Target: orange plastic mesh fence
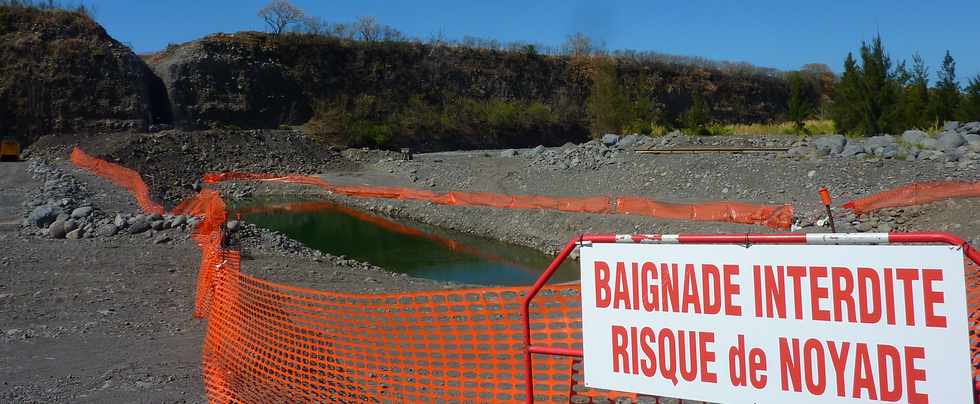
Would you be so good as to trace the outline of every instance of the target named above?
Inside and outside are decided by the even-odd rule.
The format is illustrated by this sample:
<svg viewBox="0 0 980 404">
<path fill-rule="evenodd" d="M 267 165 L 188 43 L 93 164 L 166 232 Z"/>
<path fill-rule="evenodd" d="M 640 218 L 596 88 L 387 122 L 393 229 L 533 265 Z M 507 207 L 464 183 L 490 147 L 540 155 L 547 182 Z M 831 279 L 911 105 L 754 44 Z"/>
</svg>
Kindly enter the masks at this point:
<svg viewBox="0 0 980 404">
<path fill-rule="evenodd" d="M 205 176 L 205 183 L 240 180 L 255 180 L 314 185 L 331 192 L 356 197 L 430 201 L 437 204 L 467 206 L 481 206 L 506 209 L 544 209 L 571 212 L 636 214 L 666 219 L 683 220 L 715 221 L 769 226 L 774 228 L 789 229 L 793 220 L 793 211 L 790 205 L 766 205 L 731 202 L 713 202 L 693 204 L 675 204 L 637 197 L 558 197 L 535 195 L 512 195 L 478 192 L 452 192 L 442 193 L 398 187 L 385 187 L 362 185 L 333 185 L 319 178 L 299 175 L 275 176 L 264 174 L 234 173 L 214 173 Z M 616 210 L 611 209 L 611 202 L 615 202 Z"/>
<path fill-rule="evenodd" d="M 162 214 L 165 210 L 162 206 L 153 201 L 150 196 L 148 187 L 136 171 L 90 156 L 82 150 L 76 147 L 73 150 L 70 157 L 71 161 L 77 166 L 109 180 L 115 184 L 126 189 L 132 194 L 143 211 L 150 213 L 157 213 Z"/>
<path fill-rule="evenodd" d="M 202 252 L 195 316 L 208 318 L 202 361 L 207 398 L 214 402 L 509 402 L 523 400 L 523 350 L 520 308 L 524 288 L 492 288 L 379 295 L 359 295 L 319 291 L 270 282 L 242 273 L 239 253 L 222 248 L 222 228 L 227 216 L 225 205 L 216 191 L 206 189 L 174 210 L 178 213 L 205 217 L 193 234 Z M 579 288 L 576 284 L 546 288 L 534 301 L 531 312 L 532 341 L 537 345 L 571 348 L 581 348 L 581 320 Z M 579 360 L 553 356 L 535 356 L 534 381 L 537 401 L 576 402 L 636 396 L 584 388 Z M 967 262 L 967 283 L 971 326 L 971 345 L 976 379 L 980 380 L 980 288 L 977 266 Z"/>
<path fill-rule="evenodd" d="M 664 218 L 684 220 L 713 221 L 760 225 L 783 229 L 789 229 L 793 221 L 793 210 L 791 205 L 763 205 L 733 202 L 712 202 L 692 204 L 679 204 L 662 202 L 645 198 L 635 197 L 619 197 L 617 201 L 617 212 L 625 214 L 633 214 Z"/>
<path fill-rule="evenodd" d="M 946 199 L 955 198 L 980 197 L 980 182 L 942 181 L 915 183 L 847 202 L 842 207 L 850 209 L 859 214 L 887 208 L 918 205 Z"/>
</svg>

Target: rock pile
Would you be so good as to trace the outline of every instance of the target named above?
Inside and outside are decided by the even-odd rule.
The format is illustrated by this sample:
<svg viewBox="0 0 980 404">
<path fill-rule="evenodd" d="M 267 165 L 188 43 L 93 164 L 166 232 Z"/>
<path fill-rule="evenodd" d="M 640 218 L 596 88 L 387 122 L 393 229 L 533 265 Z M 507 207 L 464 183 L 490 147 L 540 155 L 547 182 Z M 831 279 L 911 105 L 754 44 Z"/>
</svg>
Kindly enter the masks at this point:
<svg viewBox="0 0 980 404">
<path fill-rule="evenodd" d="M 44 184 L 30 196 L 25 204 L 28 212 L 22 226 L 22 231 L 28 234 L 47 238 L 75 240 L 101 237 L 108 238 L 123 234 L 135 235 L 140 234 L 156 243 L 165 243 L 175 239 L 167 230 L 189 232 L 200 220 L 194 217 L 153 214 L 149 215 L 139 214 L 118 213 L 113 217 L 92 204 L 88 199 L 91 195 L 84 185 L 62 169 L 33 159 L 28 166 L 28 170 L 34 178 Z"/>
<path fill-rule="evenodd" d="M 980 122 L 972 122 L 962 125 L 957 122 L 948 122 L 943 131 L 935 136 L 916 130 L 905 131 L 901 136 L 884 135 L 874 136 L 862 139 L 849 139 L 842 135 L 831 135 L 818 137 L 812 140 L 798 141 L 788 152 L 788 156 L 815 157 L 870 158 L 916 160 L 933 160 L 958 163 L 963 168 L 974 166 L 980 158 Z"/>
<path fill-rule="evenodd" d="M 615 164 L 621 160 L 625 152 L 654 146 L 654 140 L 648 136 L 634 134 L 623 137 L 613 134 L 607 134 L 598 140 L 593 140 L 577 146 L 567 142 L 563 147 L 550 149 L 540 146 L 522 153 L 512 150 L 506 150 L 501 153 L 501 157 L 510 157 L 519 156 L 528 159 L 530 166 L 549 168 L 559 170 L 572 168 L 587 169 L 595 169 L 607 165 Z"/>
</svg>

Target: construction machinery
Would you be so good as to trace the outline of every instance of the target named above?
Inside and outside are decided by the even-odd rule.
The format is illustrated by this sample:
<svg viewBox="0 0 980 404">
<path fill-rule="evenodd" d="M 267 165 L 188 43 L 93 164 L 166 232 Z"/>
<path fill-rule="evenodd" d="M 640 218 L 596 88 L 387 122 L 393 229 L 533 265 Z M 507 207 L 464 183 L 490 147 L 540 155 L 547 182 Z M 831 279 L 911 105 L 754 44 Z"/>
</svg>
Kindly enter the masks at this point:
<svg viewBox="0 0 980 404">
<path fill-rule="evenodd" d="M 14 137 L 3 137 L 0 141 L 0 160 L 5 161 L 15 161 L 19 160 L 21 149 L 20 143 Z"/>
</svg>

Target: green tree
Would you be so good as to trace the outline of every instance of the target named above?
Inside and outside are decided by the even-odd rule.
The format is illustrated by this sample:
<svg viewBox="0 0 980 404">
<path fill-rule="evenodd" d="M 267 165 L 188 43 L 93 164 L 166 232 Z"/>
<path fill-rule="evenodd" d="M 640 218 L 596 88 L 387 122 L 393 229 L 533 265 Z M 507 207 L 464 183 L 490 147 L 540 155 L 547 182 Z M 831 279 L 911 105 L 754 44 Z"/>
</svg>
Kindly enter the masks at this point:
<svg viewBox="0 0 980 404">
<path fill-rule="evenodd" d="M 814 106 L 811 100 L 814 96 L 814 89 L 810 82 L 803 77 L 802 73 L 798 72 L 792 72 L 788 74 L 788 83 L 790 91 L 790 97 L 788 103 L 788 117 L 795 125 L 797 132 L 802 133 L 805 128 L 805 120 L 811 116 L 814 110 Z"/>
<path fill-rule="evenodd" d="M 955 115 L 957 110 L 960 96 L 959 85 L 956 79 L 955 66 L 955 62 L 947 49 L 943 61 L 942 66 L 938 74 L 938 81 L 935 88 L 935 95 L 932 99 L 932 110 L 934 119 L 939 123 L 949 120 L 955 119 Z"/>
<path fill-rule="evenodd" d="M 970 80 L 965 90 L 959 106 L 958 119 L 962 121 L 980 121 L 980 73 Z"/>
<path fill-rule="evenodd" d="M 860 116 L 859 105 L 861 101 L 862 85 L 862 73 L 853 57 L 853 53 L 848 53 L 844 63 L 844 71 L 839 82 L 835 85 L 831 108 L 831 116 L 837 129 L 846 132 L 852 132 L 860 125 Z"/>
<path fill-rule="evenodd" d="M 899 95 L 904 74 L 903 63 L 894 68 L 890 58 L 886 53 L 880 36 L 876 36 L 870 43 L 863 42 L 860 50 L 861 66 L 858 67 L 850 54 L 845 62 L 845 74 L 835 90 L 834 120 L 837 128 L 850 133 L 869 135 L 898 131 L 902 125 L 900 121 Z"/>
<path fill-rule="evenodd" d="M 931 122 L 929 111 L 929 106 L 928 69 L 920 55 L 917 52 L 912 59 L 913 63 L 902 97 L 902 113 L 903 123 L 905 128 L 925 128 L 930 126 Z"/>
</svg>

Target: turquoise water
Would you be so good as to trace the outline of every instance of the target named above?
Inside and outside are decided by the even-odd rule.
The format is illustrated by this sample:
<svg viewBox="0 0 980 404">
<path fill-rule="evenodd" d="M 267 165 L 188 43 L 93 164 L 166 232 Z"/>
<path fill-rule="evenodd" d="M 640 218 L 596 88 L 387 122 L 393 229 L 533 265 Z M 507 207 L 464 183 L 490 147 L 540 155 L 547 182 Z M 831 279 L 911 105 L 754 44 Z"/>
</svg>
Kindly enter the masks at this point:
<svg viewBox="0 0 980 404">
<path fill-rule="evenodd" d="M 240 209 L 242 218 L 259 226 L 275 230 L 322 252 L 344 256 L 416 277 L 481 285 L 524 285 L 533 283 L 554 259 L 535 250 L 419 224 L 392 220 L 323 202 L 317 203 L 284 204 L 247 207 Z M 568 259 L 552 277 L 551 284 L 578 280 L 579 273 L 577 262 Z"/>
</svg>

